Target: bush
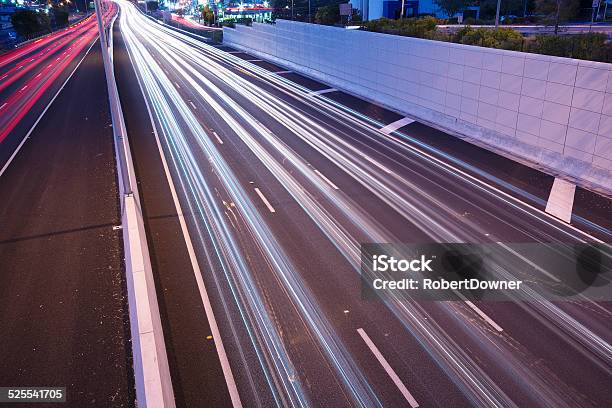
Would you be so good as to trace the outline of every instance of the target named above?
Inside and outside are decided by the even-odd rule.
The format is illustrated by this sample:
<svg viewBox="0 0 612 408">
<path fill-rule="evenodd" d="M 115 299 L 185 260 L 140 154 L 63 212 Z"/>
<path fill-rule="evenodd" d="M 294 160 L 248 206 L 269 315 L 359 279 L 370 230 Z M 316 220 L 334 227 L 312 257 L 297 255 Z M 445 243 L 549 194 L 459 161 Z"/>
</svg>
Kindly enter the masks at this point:
<svg viewBox="0 0 612 408">
<path fill-rule="evenodd" d="M 406 33 L 404 35 L 416 37 L 421 38 L 425 38 L 427 34 L 432 32 L 436 30 L 436 26 L 439 21 L 434 17 L 429 16 L 419 19 L 408 19 L 402 28 L 402 31 Z"/>
<path fill-rule="evenodd" d="M 369 21 L 364 24 L 365 29 L 371 31 L 393 34 L 419 38 L 428 38 L 432 36 L 436 29 L 438 22 L 436 18 L 429 16 L 420 19 L 412 18 L 397 20 L 392 20 L 385 18 Z"/>
<path fill-rule="evenodd" d="M 69 20 L 69 12 L 66 10 L 62 8 L 58 7 L 53 7 L 52 10 L 53 19 L 54 23 L 54 27 L 62 27 L 67 25 Z"/>
<path fill-rule="evenodd" d="M 150 12 L 153 12 L 159 10 L 159 2 L 157 1 L 146 1 L 147 10 Z"/>
<path fill-rule="evenodd" d="M 314 19 L 317 24 L 330 25 L 336 24 L 340 20 L 340 16 L 339 7 L 336 3 L 332 5 L 322 6 L 317 9 Z"/>
<path fill-rule="evenodd" d="M 526 51 L 541 54 L 580 59 L 592 60 L 606 62 L 612 62 L 612 44 L 607 40 L 607 36 L 603 33 L 589 33 L 568 36 L 552 35 L 538 35 L 529 44 Z"/>
<path fill-rule="evenodd" d="M 571 42 L 560 36 L 550 35 L 538 35 L 530 44 L 529 51 L 546 55 L 561 56 L 566 56 L 571 54 Z"/>
<path fill-rule="evenodd" d="M 485 28 L 480 28 L 474 29 L 470 26 L 466 26 L 457 31 L 454 41 L 463 44 L 470 45 L 474 45 L 491 48 L 511 50 L 521 50 L 523 41 L 523 36 L 518 32 L 509 28 L 501 28 L 497 30 Z"/>
<path fill-rule="evenodd" d="M 11 15 L 11 22 L 15 30 L 19 36 L 27 38 L 35 34 L 41 34 L 44 32 L 50 32 L 50 24 L 48 16 L 44 13 L 31 10 L 19 10 Z"/>
<path fill-rule="evenodd" d="M 238 18 L 235 20 L 236 24 L 240 24 L 248 26 L 251 26 L 254 19 L 246 17 L 248 18 Z"/>
<path fill-rule="evenodd" d="M 445 22 L 429 16 L 421 19 L 412 18 L 400 20 L 381 19 L 369 21 L 364 24 L 364 29 L 371 31 L 433 40 L 454 42 L 462 44 L 509 50 L 530 52 L 540 54 L 606 62 L 612 62 L 612 44 L 603 33 L 590 33 L 567 36 L 551 35 L 539 35 L 534 38 L 526 39 L 518 32 L 510 28 L 501 27 L 497 30 L 490 28 L 474 28 L 468 25 L 461 28 L 453 34 L 436 30 L 436 24 Z"/>
</svg>

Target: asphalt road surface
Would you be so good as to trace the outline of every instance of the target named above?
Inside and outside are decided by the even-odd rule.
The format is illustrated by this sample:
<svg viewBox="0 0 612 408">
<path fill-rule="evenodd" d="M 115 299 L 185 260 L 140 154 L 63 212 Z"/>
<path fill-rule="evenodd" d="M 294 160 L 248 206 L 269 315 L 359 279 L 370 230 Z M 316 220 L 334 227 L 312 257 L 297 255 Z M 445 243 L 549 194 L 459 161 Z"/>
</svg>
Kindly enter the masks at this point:
<svg viewBox="0 0 612 408">
<path fill-rule="evenodd" d="M 494 186 L 484 171 L 466 167 L 397 133 L 385 135 L 379 129 L 398 118 L 383 114 L 374 121 L 338 106 L 339 93 L 320 93 L 326 86 L 227 47 L 207 45 L 146 19 L 131 3 L 120 1 L 120 23 L 116 28 L 116 69 L 127 121 L 132 147 L 141 184 L 150 186 L 141 196 L 152 204 L 156 193 L 169 207 L 155 212 L 173 221 L 172 238 L 155 235 L 158 247 L 153 262 L 159 281 L 174 285 L 169 289 L 159 283 L 160 304 L 190 303 L 188 310 L 163 316 L 166 326 L 189 326 L 180 319 L 196 322 L 198 294 L 195 287 L 201 278 L 220 329 L 221 338 L 203 337 L 199 330 L 184 346 L 174 341 L 169 357 L 178 405 L 197 406 L 212 394 L 229 404 L 228 388 L 209 378 L 198 385 L 188 379 L 214 372 L 230 386 L 235 383 L 243 406 L 297 405 L 302 406 L 606 406 L 611 396 L 610 305 L 585 299 L 573 302 L 552 302 L 537 294 L 528 301 L 480 302 L 465 301 L 423 302 L 407 297 L 364 300 L 359 273 L 359 244 L 366 242 L 528 242 L 546 245 L 610 239 L 609 221 L 590 236 L 580 230 L 588 224 L 578 217 L 569 226 L 540 211 L 537 195 L 553 182 L 545 177 L 532 193 L 535 203 L 530 206 L 512 196 L 512 188 Z M 205 349 L 210 341 L 223 343 L 227 354 L 217 358 L 230 364 L 232 375 L 219 371 L 218 360 L 189 365 L 187 358 L 193 348 Z M 509 276 L 520 273 L 523 259 L 500 246 L 496 256 Z M 184 261 L 185 245 L 193 245 L 196 260 Z M 415 122 L 399 129 L 402 133 L 423 132 Z M 138 94 L 143 94 L 147 109 L 136 108 Z M 546 282 L 550 277 L 543 272 L 528 278 Z M 148 231 L 157 228 L 148 216 Z M 182 216 L 187 229 L 177 228 Z M 168 185 L 150 188 L 164 179 Z M 609 215 L 609 203 L 601 211 Z"/>
<path fill-rule="evenodd" d="M 18 49 L 19 57 L 8 62 L 9 54 L 0 57 L 0 76 L 19 68 L 30 71 L 10 83 L 0 82 L 0 105 L 9 102 L 0 114 L 1 130 L 6 136 L 0 144 L 0 317 L 0 386 L 47 386 L 66 387 L 67 406 L 129 407 L 134 405 L 134 385 L 121 238 L 117 178 L 108 100 L 99 44 L 96 40 L 96 26 L 88 20 L 81 27 L 26 50 Z M 50 101 L 82 58 L 82 63 L 53 102 Z M 4 132 L 15 115 L 22 115 L 10 132 Z"/>
<path fill-rule="evenodd" d="M 424 301 L 406 293 L 384 292 L 372 300 L 363 293 L 359 245 L 370 242 L 468 242 L 489 244 L 501 277 L 520 278 L 557 291 L 566 288 L 549 270 L 527 270 L 528 260 L 506 243 L 533 243 L 546 252 L 560 245 L 611 240 L 611 199 L 578 188 L 571 225 L 543 213 L 554 178 L 410 120 L 393 132 L 387 129 L 402 116 L 243 52 L 188 37 L 144 17 L 130 2 L 119 0 L 121 15 L 113 33 L 115 70 L 138 181 L 176 403 L 180 406 L 343 406 L 608 406 L 612 393 L 611 303 L 594 301 L 587 295 L 556 303 L 534 291 L 492 302 L 472 301 L 458 295 L 450 301 Z M 116 168 L 105 84 L 94 17 L 0 57 L 0 386 L 66 386 L 68 406 L 134 406 L 134 386 L 123 261 Z M 80 64 L 55 101 L 51 99 Z"/>
<path fill-rule="evenodd" d="M 0 169 L 4 166 L 23 139 L 22 135 L 27 132 L 48 104 L 53 95 L 57 92 L 69 74 L 82 58 L 84 51 L 90 48 L 97 34 L 96 16 L 93 14 L 85 19 L 62 30 L 55 32 L 0 55 L 0 141 L 3 147 L 0 153 Z M 112 6 L 103 14 L 106 23 L 116 11 L 116 6 Z"/>
</svg>

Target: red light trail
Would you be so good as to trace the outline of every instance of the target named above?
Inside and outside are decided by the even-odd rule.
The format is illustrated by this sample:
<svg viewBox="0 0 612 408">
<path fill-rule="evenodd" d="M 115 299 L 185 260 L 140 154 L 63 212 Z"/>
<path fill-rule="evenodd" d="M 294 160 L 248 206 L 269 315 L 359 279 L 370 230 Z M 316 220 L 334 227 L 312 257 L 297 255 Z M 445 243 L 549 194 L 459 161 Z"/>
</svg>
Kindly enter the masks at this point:
<svg viewBox="0 0 612 408">
<path fill-rule="evenodd" d="M 98 36 L 95 14 L 63 30 L 48 35 L 8 53 L 0 56 L 0 92 L 4 91 L 11 92 L 4 99 L 0 99 L 0 142 L 2 142 L 59 77 L 81 53 Z M 109 23 L 117 10 L 117 6 L 112 2 L 104 16 L 105 25 Z M 11 90 L 9 86 L 16 83 L 22 77 L 27 78 Z"/>
</svg>

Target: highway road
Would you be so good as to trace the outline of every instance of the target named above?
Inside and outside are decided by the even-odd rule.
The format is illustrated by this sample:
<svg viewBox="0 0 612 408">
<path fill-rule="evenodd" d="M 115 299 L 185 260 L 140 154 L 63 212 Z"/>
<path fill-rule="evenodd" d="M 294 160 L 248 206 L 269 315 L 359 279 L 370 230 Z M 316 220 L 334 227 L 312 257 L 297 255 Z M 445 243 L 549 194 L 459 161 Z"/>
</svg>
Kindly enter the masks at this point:
<svg viewBox="0 0 612 408">
<path fill-rule="evenodd" d="M 120 17 L 115 34 L 115 70 L 145 207 L 164 199 L 166 220 L 173 223 L 171 239 L 159 233 L 160 212 L 144 218 L 151 240 L 164 326 L 178 406 L 198 406 L 213 393 L 218 403 L 251 406 L 601 406 L 609 404 L 612 367 L 610 304 L 584 298 L 570 302 L 553 302 L 536 293 L 526 294 L 530 301 L 472 302 L 464 300 L 425 302 L 389 293 L 376 302 L 362 298 L 360 274 L 360 242 L 451 242 L 498 243 L 495 256 L 505 277 L 519 275 L 526 260 L 502 243 L 570 244 L 600 240 L 610 242 L 609 200 L 604 199 L 604 225 L 594 228 L 593 237 L 582 231 L 583 221 L 566 224 L 508 193 L 478 172 L 397 133 L 387 132 L 384 123 L 353 113 L 334 102 L 335 90 L 238 51 L 203 43 L 148 20 L 130 3 L 120 0 Z M 185 319 L 197 326 L 199 317 L 207 335 L 196 334 L 180 346 L 172 331 Z M 190 365 L 189 357 L 198 360 L 198 350 L 210 353 L 210 340 L 216 345 L 217 360 Z M 561 286 L 546 270 L 527 278 Z M 173 309 L 181 302 L 192 304 L 182 314 Z M 399 130 L 405 134 L 419 124 L 408 124 Z M 195 295 L 201 316 L 193 316 Z"/>
<path fill-rule="evenodd" d="M 0 116 L 0 128 L 4 138 L 0 143 L 0 315 L 0 386 L 22 387 L 43 386 L 66 387 L 66 406 L 75 407 L 134 407 L 134 382 L 123 258 L 116 168 L 106 86 L 100 48 L 94 16 L 80 25 L 0 56 L 0 105 L 5 104 Z"/>
<path fill-rule="evenodd" d="M 85 51 L 91 47 L 97 35 L 97 25 L 94 13 L 85 19 L 60 31 L 55 32 L 0 55 L 0 142 L 3 147 L 0 153 L 0 165 L 4 166 L 23 138 L 22 137 L 36 120 L 63 83 L 69 74 L 83 57 Z M 116 11 L 114 7 L 108 9 L 104 17 L 107 23 Z"/>
</svg>

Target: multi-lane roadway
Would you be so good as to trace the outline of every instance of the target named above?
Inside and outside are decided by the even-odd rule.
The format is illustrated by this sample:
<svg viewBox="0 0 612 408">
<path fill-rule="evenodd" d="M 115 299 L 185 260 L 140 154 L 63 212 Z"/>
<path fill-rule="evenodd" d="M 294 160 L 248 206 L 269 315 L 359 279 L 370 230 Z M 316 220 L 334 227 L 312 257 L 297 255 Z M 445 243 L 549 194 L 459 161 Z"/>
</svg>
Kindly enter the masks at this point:
<svg viewBox="0 0 612 408">
<path fill-rule="evenodd" d="M 578 188 L 571 225 L 543 212 L 553 178 L 244 52 L 189 36 L 145 17 L 132 2 L 104 3 L 106 23 L 120 10 L 113 32 L 115 72 L 139 189 L 176 406 L 607 406 L 612 395 L 611 303 L 597 302 L 585 295 L 558 302 L 532 290 L 494 302 L 477 302 L 458 296 L 450 301 L 424 301 L 402 293 L 384 291 L 376 301 L 362 294 L 360 245 L 368 242 L 443 243 L 486 243 L 501 278 L 519 278 L 559 292 L 567 289 L 553 271 L 535 268 L 511 243 L 530 243 L 548 251 L 583 242 L 611 242 L 611 200 Z M 0 56 L 0 323 L 4 330 L 0 340 L 0 386 L 67 386 L 69 406 L 133 406 L 134 388 L 112 133 L 94 16 Z"/>
<path fill-rule="evenodd" d="M 0 385 L 4 387 L 66 387 L 66 406 L 132 407 L 135 396 L 121 234 L 117 179 L 109 106 L 95 16 L 64 31 L 50 35 L 0 56 L 0 161 L 0 328 Z M 105 16 L 107 23 L 116 11 L 114 6 Z"/>
<path fill-rule="evenodd" d="M 83 54 L 83 50 L 92 46 L 93 40 L 97 35 L 97 26 L 94 14 L 64 29 L 35 40 L 11 51 L 0 55 L 0 143 L 10 135 L 17 139 L 20 132 L 13 132 L 14 128 L 32 123 L 23 119 L 31 110 L 36 117 L 40 114 L 41 109 L 31 109 L 38 103 L 48 103 L 54 86 L 56 91 L 62 82 L 60 77 L 70 72 L 69 68 L 74 67 Z M 116 10 L 113 5 L 105 12 L 104 19 L 107 24 Z"/>
<path fill-rule="evenodd" d="M 394 121 L 367 117 L 339 104 L 340 92 L 237 50 L 208 44 L 149 20 L 132 3 L 120 0 L 120 17 L 115 28 L 115 69 L 140 188 L 176 401 L 181 406 L 229 405 L 258 406 L 603 406 L 609 404 L 612 363 L 611 306 L 584 298 L 569 302 L 553 302 L 537 293 L 526 293 L 530 301 L 472 302 L 459 298 L 454 301 L 426 302 L 389 294 L 376 301 L 362 298 L 359 245 L 368 242 L 465 242 L 499 244 L 494 253 L 504 277 L 519 277 L 530 261 L 502 243 L 569 244 L 611 240 L 609 216 L 597 227 L 575 217 L 573 226 L 562 222 L 495 183 L 495 179 L 455 158 L 424 146 L 409 136 L 419 125 L 408 120 L 396 131 L 387 125 Z M 564 285 L 546 270 L 527 277 L 551 286 Z M 610 215 L 609 201 L 604 200 L 604 214 Z"/>
</svg>

